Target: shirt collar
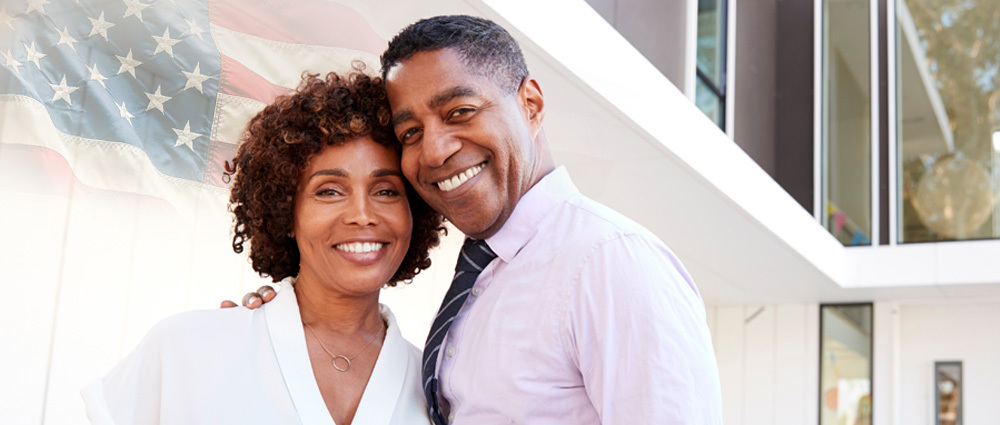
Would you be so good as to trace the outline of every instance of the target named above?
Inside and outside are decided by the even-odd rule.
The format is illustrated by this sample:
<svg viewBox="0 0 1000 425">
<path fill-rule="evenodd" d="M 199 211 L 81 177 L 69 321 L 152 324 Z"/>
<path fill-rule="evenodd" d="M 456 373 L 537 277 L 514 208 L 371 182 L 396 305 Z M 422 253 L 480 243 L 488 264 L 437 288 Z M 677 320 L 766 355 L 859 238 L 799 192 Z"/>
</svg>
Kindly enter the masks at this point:
<svg viewBox="0 0 1000 425">
<path fill-rule="evenodd" d="M 539 224 L 546 215 L 555 209 L 557 205 L 579 193 L 576 187 L 571 180 L 565 167 L 559 167 L 545 176 L 522 196 L 504 225 L 492 236 L 486 239 L 487 245 L 505 262 L 510 262 L 516 255 L 539 230 Z"/>
</svg>

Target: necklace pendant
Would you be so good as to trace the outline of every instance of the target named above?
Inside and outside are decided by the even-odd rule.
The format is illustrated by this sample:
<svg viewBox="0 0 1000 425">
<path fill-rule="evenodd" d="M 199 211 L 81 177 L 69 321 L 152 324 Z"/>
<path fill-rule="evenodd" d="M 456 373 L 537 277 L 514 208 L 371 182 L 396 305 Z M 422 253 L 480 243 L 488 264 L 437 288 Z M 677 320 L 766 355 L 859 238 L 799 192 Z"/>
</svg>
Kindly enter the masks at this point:
<svg viewBox="0 0 1000 425">
<path fill-rule="evenodd" d="M 333 356 L 332 363 L 333 367 L 337 370 L 341 372 L 346 372 L 350 370 L 351 366 L 351 361 L 345 356 L 341 355 Z"/>
</svg>

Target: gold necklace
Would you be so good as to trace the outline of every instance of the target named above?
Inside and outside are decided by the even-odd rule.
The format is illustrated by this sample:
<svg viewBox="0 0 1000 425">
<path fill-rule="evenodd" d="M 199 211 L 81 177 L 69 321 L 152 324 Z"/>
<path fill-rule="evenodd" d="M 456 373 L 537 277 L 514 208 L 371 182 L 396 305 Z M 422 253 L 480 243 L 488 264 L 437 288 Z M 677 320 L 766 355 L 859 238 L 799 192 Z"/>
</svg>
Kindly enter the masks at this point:
<svg viewBox="0 0 1000 425">
<path fill-rule="evenodd" d="M 372 343 L 373 339 L 369 339 L 365 346 L 355 355 L 349 358 L 343 355 L 335 355 L 325 346 L 312 327 L 308 323 L 302 322 L 310 330 L 325 352 L 332 357 L 331 363 L 335 369 L 341 372 L 346 372 L 350 370 L 351 366 L 351 361 L 358 357 Z M 342 366 L 338 364 L 338 360 L 342 360 L 347 365 L 342 367 Z M 381 334 L 382 330 L 381 326 L 376 335 Z M 380 320 L 381 323 L 385 326 L 384 321 Z"/>
</svg>

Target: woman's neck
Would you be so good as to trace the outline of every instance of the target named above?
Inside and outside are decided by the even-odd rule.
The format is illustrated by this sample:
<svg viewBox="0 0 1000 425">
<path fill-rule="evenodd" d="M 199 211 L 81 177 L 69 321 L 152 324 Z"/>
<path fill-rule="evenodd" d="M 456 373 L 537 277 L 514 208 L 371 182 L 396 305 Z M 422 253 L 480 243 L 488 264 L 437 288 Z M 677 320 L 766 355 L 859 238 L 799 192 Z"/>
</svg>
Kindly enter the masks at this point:
<svg viewBox="0 0 1000 425">
<path fill-rule="evenodd" d="M 294 285 L 294 289 L 302 321 L 314 328 L 343 335 L 349 335 L 361 332 L 367 333 L 382 329 L 382 320 L 379 310 L 379 291 L 369 294 L 357 296 L 340 294 L 325 287 L 317 280 L 307 275 L 300 275 Z"/>
</svg>

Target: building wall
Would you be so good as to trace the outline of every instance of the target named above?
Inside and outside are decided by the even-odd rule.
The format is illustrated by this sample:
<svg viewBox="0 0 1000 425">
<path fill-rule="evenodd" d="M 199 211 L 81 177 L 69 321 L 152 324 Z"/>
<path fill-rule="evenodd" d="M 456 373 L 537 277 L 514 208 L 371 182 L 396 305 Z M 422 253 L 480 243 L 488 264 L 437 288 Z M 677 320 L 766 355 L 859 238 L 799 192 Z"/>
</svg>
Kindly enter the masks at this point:
<svg viewBox="0 0 1000 425">
<path fill-rule="evenodd" d="M 934 361 L 963 361 L 963 424 L 995 424 L 1000 416 L 1000 405 L 994 402 L 1000 395 L 996 382 L 1000 379 L 1000 337 L 992 327 L 1000 321 L 1000 300 L 955 302 L 928 301 L 874 302 L 873 310 L 873 423 L 888 425 L 932 424 L 934 419 Z M 819 305 L 814 304 L 707 306 L 707 317 L 719 368 L 723 399 L 723 418 L 726 425 L 785 424 L 818 424 Z"/>
<path fill-rule="evenodd" d="M 728 425 L 787 425 L 815 424 L 817 420 L 817 400 L 815 396 L 818 386 L 818 306 L 814 304 L 794 304 L 790 305 L 761 305 L 707 306 L 707 316 L 719 368 L 723 401 L 723 421 Z"/>
<path fill-rule="evenodd" d="M 1000 322 L 1000 301 L 953 304 L 921 304 L 903 305 L 899 307 L 900 323 L 900 375 L 902 379 L 899 385 L 900 424 L 931 424 L 934 419 L 933 366 L 935 361 L 963 361 L 963 415 L 965 424 L 1000 424 L 1000 405 L 996 402 L 1000 395 L 1000 337 L 994 326 Z"/>
<path fill-rule="evenodd" d="M 753 160 L 773 178 L 776 174 L 775 152 L 776 100 L 776 74 L 777 0 L 760 0 L 747 3 L 736 9 L 735 65 L 732 69 L 735 74 L 735 87 L 730 88 L 735 103 L 733 139 Z"/>
<path fill-rule="evenodd" d="M 687 34 L 687 1 L 629 0 L 587 0 L 588 4 L 608 22 L 655 66 L 677 87 L 683 91 L 685 86 L 686 65 L 685 58 Z"/>
</svg>

